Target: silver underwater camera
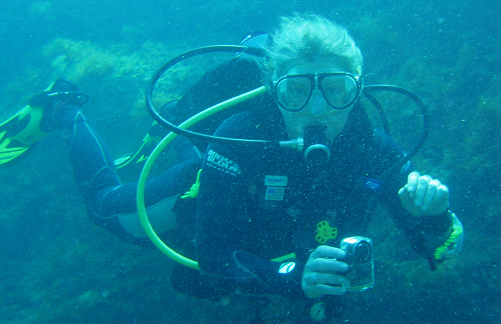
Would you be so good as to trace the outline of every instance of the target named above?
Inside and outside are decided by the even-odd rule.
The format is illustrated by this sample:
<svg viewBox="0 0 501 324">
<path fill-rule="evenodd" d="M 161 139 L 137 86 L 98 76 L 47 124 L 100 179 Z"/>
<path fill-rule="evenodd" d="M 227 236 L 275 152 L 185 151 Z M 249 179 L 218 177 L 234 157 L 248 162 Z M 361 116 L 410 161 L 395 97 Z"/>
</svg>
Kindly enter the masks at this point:
<svg viewBox="0 0 501 324">
<path fill-rule="evenodd" d="M 372 288 L 374 285 L 374 271 L 373 248 L 372 240 L 371 239 L 359 236 L 354 236 L 342 240 L 339 247 L 347 253 L 343 261 L 348 264 L 349 268 L 346 274 L 349 284 L 347 287 L 347 291 L 360 292 Z"/>
</svg>

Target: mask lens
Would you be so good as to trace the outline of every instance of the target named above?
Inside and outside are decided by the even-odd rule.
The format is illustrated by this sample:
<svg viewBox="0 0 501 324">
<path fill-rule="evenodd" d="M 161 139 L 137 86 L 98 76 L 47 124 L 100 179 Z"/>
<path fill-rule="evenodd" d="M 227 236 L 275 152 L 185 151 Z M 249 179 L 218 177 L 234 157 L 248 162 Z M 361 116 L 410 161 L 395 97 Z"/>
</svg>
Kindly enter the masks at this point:
<svg viewBox="0 0 501 324">
<path fill-rule="evenodd" d="M 353 77 L 349 75 L 338 74 L 336 75 L 328 75 L 322 78 L 320 87 L 326 100 L 333 108 L 337 109 L 341 109 L 345 108 L 349 106 L 353 103 L 356 98 L 358 94 L 358 86 L 356 81 Z"/>
<path fill-rule="evenodd" d="M 279 103 L 286 109 L 292 111 L 298 111 L 304 108 L 308 101 L 312 90 L 311 88 L 312 84 L 311 80 L 309 78 L 300 76 L 290 76 L 279 81 L 276 86 L 276 90 Z"/>
</svg>

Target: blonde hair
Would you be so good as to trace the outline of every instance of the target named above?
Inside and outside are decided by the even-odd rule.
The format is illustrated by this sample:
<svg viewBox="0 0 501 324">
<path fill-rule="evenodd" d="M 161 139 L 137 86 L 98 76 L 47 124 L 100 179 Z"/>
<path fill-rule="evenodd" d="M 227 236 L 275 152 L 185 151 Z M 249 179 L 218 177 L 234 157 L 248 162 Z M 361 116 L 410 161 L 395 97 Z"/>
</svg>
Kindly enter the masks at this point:
<svg viewBox="0 0 501 324">
<path fill-rule="evenodd" d="M 361 75 L 362 71 L 363 58 L 359 48 L 355 44 L 354 40 L 350 37 L 346 29 L 320 16 L 312 14 L 303 15 L 295 14 L 292 16 L 287 16 L 281 17 L 281 21 L 279 27 L 272 35 L 272 41 L 268 49 L 268 59 L 267 66 L 268 70 L 275 70 L 280 75 L 285 72 L 289 64 L 295 61 L 302 60 L 309 62 L 318 62 L 327 59 L 337 59 L 347 71 Z"/>
</svg>

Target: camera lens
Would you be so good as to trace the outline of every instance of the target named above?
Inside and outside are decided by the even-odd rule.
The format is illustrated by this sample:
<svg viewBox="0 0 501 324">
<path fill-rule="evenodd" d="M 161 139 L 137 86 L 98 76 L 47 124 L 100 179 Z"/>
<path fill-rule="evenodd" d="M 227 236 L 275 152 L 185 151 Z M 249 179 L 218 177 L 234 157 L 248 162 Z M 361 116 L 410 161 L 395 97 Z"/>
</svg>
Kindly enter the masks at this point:
<svg viewBox="0 0 501 324">
<path fill-rule="evenodd" d="M 357 260 L 361 263 L 365 263 L 369 261 L 372 253 L 371 245 L 366 241 L 362 240 L 357 245 L 354 250 L 354 255 Z"/>
</svg>

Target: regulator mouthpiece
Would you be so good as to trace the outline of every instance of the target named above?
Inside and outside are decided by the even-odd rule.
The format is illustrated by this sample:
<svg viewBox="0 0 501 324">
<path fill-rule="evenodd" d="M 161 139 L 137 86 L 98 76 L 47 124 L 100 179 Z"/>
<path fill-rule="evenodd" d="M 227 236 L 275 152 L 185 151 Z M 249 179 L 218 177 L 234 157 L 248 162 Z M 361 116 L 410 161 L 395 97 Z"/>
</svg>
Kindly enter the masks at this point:
<svg viewBox="0 0 501 324">
<path fill-rule="evenodd" d="M 325 132 L 326 126 L 310 126 L 305 129 L 304 140 L 306 149 L 305 150 L 304 155 L 307 162 L 313 165 L 319 166 L 327 163 L 330 158 L 331 153 L 330 148 L 331 144 L 325 136 Z"/>
</svg>

